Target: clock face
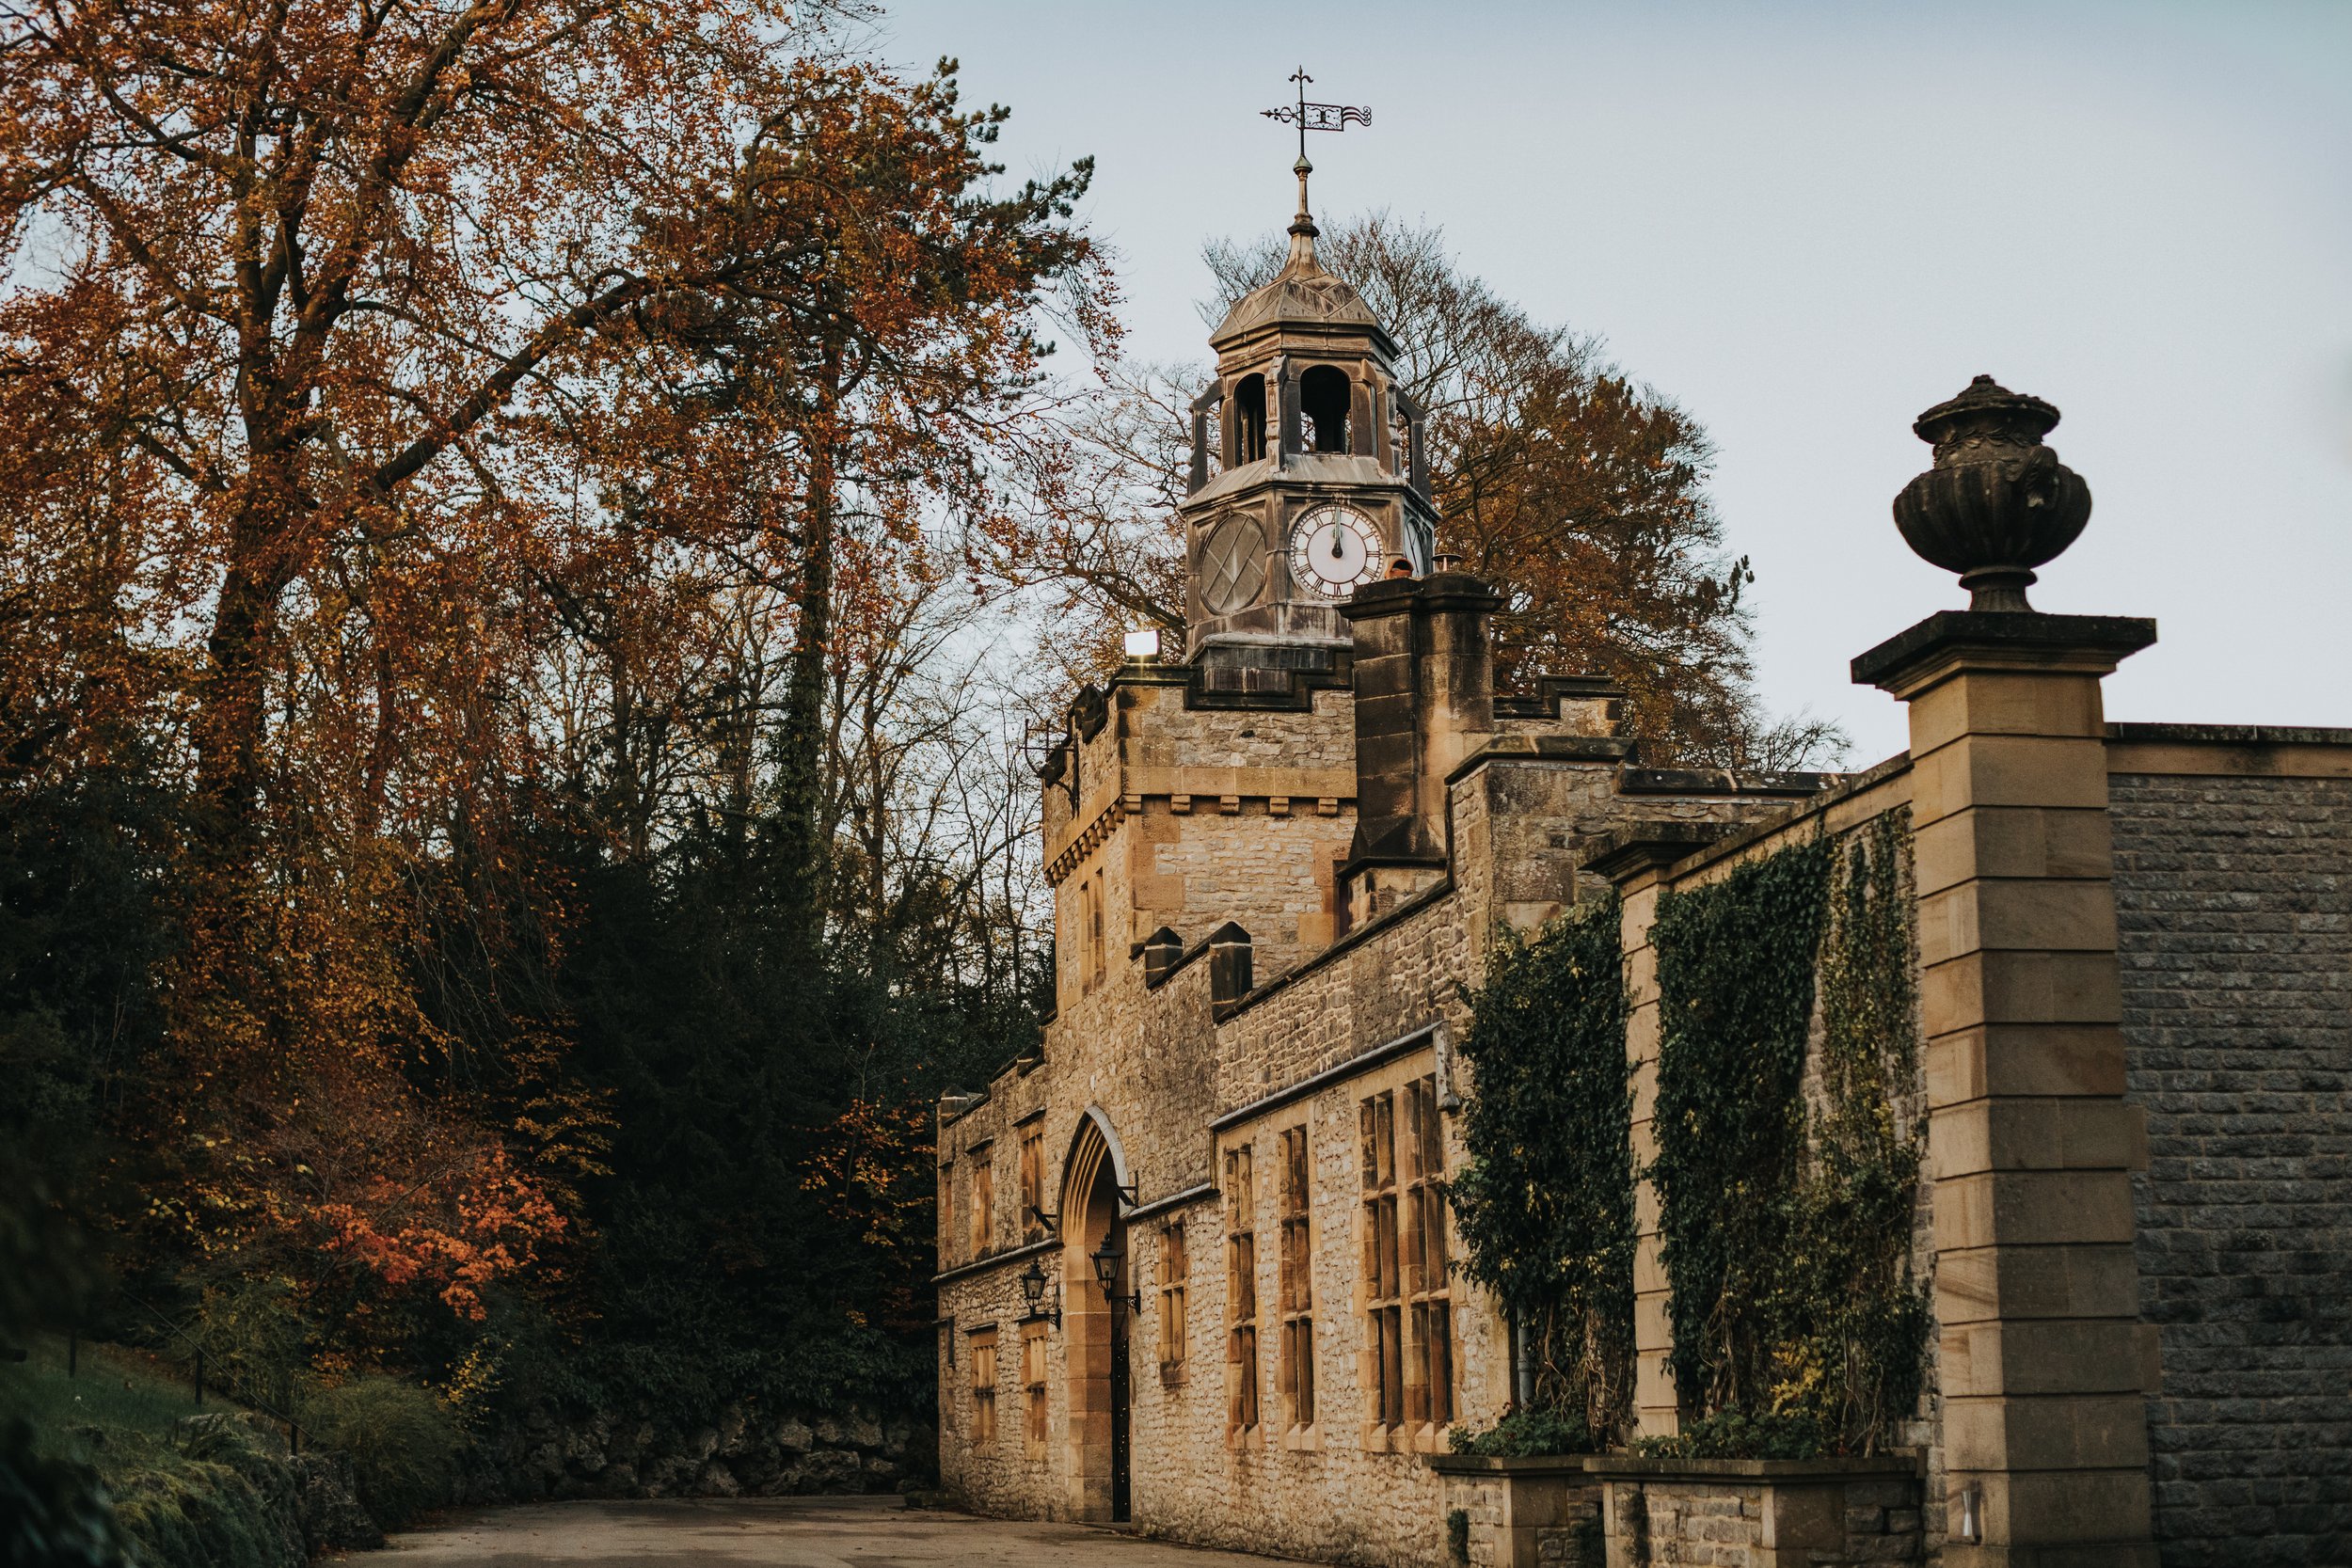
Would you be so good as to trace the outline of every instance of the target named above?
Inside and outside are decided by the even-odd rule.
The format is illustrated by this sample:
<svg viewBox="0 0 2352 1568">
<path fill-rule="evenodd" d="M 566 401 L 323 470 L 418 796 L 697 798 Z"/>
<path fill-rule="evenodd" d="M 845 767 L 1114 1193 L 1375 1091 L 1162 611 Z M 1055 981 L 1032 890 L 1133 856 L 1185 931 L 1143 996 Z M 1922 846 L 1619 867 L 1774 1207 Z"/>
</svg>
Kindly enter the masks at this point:
<svg viewBox="0 0 2352 1568">
<path fill-rule="evenodd" d="M 1327 504 L 1304 514 L 1293 528 L 1289 563 L 1295 582 L 1301 588 L 1329 599 L 1343 597 L 1381 576 L 1385 562 L 1384 545 L 1373 521 L 1349 507 Z"/>
</svg>

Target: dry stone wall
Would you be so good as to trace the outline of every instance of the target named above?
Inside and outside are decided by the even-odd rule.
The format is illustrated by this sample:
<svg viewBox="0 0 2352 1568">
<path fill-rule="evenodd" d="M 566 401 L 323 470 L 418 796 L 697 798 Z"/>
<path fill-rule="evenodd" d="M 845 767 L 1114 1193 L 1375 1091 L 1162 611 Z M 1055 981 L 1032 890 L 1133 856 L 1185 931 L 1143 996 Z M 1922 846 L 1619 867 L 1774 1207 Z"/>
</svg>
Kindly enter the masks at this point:
<svg viewBox="0 0 2352 1568">
<path fill-rule="evenodd" d="M 537 1411 L 500 1432 L 484 1450 L 465 1488 L 469 1501 L 516 1501 L 550 1497 L 627 1498 L 772 1496 L 883 1492 L 929 1482 L 934 1468 L 936 1435 L 928 1423 L 855 1405 L 845 1411 L 770 1410 L 746 1402 L 724 1405 L 704 1422 L 678 1422 L 656 1416 L 649 1405 L 630 1414 L 603 1413 L 574 1420 Z"/>
<path fill-rule="evenodd" d="M 2109 784 L 2130 1096 L 2148 1113 L 2149 1169 L 2134 1182 L 2143 1318 L 2159 1328 L 2163 1386 L 2149 1404 L 2158 1547 L 2168 1566 L 2352 1562 L 2352 779 L 2115 774 Z"/>
</svg>

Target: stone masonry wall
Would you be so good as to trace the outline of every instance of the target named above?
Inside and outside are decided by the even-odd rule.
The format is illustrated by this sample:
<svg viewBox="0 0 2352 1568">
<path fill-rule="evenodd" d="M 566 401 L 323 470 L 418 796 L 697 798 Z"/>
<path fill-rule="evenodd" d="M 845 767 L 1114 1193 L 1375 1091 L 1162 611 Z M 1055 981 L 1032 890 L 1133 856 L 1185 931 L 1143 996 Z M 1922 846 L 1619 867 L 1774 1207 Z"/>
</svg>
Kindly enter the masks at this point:
<svg viewBox="0 0 2352 1568">
<path fill-rule="evenodd" d="M 1440 1473 L 1451 1559 L 1460 1568 L 1501 1568 L 1516 1560 L 1523 1563 L 1530 1545 L 1540 1568 L 1606 1568 L 1605 1532 L 1601 1513 L 1602 1486 L 1582 1478 L 1549 1480 L 1531 1485 L 1525 1476 L 1514 1479 L 1501 1472 L 1450 1468 Z"/>
<path fill-rule="evenodd" d="M 1252 934 L 1257 977 L 1267 980 L 1328 944 L 1334 936 L 1334 867 L 1347 850 L 1355 827 L 1352 693 L 1333 689 L 1314 690 L 1310 711 L 1186 709 L 1181 686 L 1120 688 L 1117 721 L 1123 746 L 1121 787 L 1140 809 L 1141 820 L 1129 839 L 1134 864 L 1129 923 L 1135 941 L 1166 925 L 1191 944 L 1228 920 Z"/>
<path fill-rule="evenodd" d="M 2149 1402 L 2157 1538 L 2167 1567 L 2352 1562 L 2352 779 L 2115 774 L 2109 782 L 2130 1096 L 2147 1109 L 2151 1164 L 2135 1184 L 2143 1315 L 2161 1333 L 2162 1391 Z"/>
<path fill-rule="evenodd" d="M 1228 1431 L 1227 1334 L 1232 1319 L 1226 1270 L 1226 1215 L 1218 1199 L 1202 1202 L 1184 1213 L 1191 1267 L 1187 1337 L 1180 1377 L 1164 1379 L 1157 1370 L 1175 1348 L 1162 1342 L 1156 1313 L 1147 1308 L 1137 1338 L 1136 1517 L 1178 1539 L 1342 1562 L 1436 1568 L 1444 1552 L 1439 1482 L 1417 1456 L 1443 1447 L 1440 1429 L 1391 1433 L 1369 1425 L 1359 1266 L 1363 1246 L 1357 1129 L 1358 1101 L 1434 1070 L 1433 1051 L 1424 1047 L 1220 1132 L 1219 1148 L 1250 1148 L 1255 1168 L 1259 1427 L 1238 1433 Z M 1279 1135 L 1292 1127 L 1305 1130 L 1310 1152 L 1310 1244 L 1316 1420 L 1307 1427 L 1288 1424 L 1279 1389 Z M 1453 1285 L 1456 1395 L 1463 1421 L 1491 1420 L 1502 1393 L 1503 1339 L 1493 1310 L 1458 1277 Z"/>
<path fill-rule="evenodd" d="M 927 1481 L 933 1471 L 937 1434 L 924 1422 L 856 1407 L 844 1411 L 768 1411 L 749 1403 L 731 1403 L 711 1412 L 708 1421 L 681 1423 L 657 1418 L 649 1409 L 567 1420 L 534 1411 L 488 1441 L 465 1486 L 469 1501 L 513 1501 L 538 1498 L 777 1496 L 879 1492 Z"/>
<path fill-rule="evenodd" d="M 1861 1568 L 1865 1565 L 1916 1563 L 1924 1557 L 1919 1481 L 1910 1477 L 1861 1476 L 1845 1481 L 1799 1484 L 1727 1476 L 1719 1480 L 1679 1477 L 1644 1481 L 1612 1481 L 1606 1488 L 1603 1512 L 1610 1568 L 1775 1568 L 1802 1563 L 1813 1568 Z"/>
</svg>

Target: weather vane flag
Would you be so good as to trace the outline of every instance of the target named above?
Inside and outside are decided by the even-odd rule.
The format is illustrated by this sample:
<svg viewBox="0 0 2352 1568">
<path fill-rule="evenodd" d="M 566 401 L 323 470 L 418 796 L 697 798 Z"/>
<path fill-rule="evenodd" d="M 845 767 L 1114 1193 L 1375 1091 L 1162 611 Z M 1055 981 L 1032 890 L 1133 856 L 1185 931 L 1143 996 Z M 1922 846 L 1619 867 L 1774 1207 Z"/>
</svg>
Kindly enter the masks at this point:
<svg viewBox="0 0 2352 1568">
<path fill-rule="evenodd" d="M 1373 111 L 1368 107 L 1307 101 L 1304 88 L 1313 81 L 1301 65 L 1290 79 L 1297 86 L 1296 104 L 1261 111 L 1263 116 L 1297 128 L 1300 150 L 1294 170 L 1299 181 L 1299 222 L 1311 226 L 1307 200 L 1307 181 L 1312 167 L 1307 157 L 1305 137 L 1308 131 L 1343 132 L 1350 123 L 1369 126 Z"/>
</svg>

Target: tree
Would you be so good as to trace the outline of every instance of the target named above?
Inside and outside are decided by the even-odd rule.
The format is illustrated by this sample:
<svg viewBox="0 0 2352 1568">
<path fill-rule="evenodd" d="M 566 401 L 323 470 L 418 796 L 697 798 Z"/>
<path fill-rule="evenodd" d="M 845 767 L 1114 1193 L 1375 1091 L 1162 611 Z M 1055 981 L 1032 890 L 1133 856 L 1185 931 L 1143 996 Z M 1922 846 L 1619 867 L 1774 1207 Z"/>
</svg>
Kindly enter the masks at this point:
<svg viewBox="0 0 2352 1568">
<path fill-rule="evenodd" d="M 570 954 L 606 841 L 582 863 L 570 824 L 624 821 L 623 853 L 654 855 L 683 775 L 708 765 L 737 786 L 722 816 L 778 832 L 755 760 L 780 730 L 739 654 L 743 623 L 800 668 L 785 693 L 791 754 L 807 756 L 839 632 L 890 595 L 843 557 L 848 513 L 914 517 L 912 486 L 969 466 L 956 441 L 1004 414 L 1037 353 L 1021 320 L 1040 283 L 1088 254 L 1063 221 L 1084 173 L 999 198 L 982 192 L 997 112 L 961 110 L 949 73 L 910 84 L 836 51 L 803 7 L 739 0 L 660 8 L 496 0 L 463 8 L 291 0 L 262 8 L 114 0 L 10 14 L 0 56 L 0 206 L 16 285 L 0 305 L 0 405 L 27 436 L 0 455 L 0 766 L 33 782 L 137 763 L 172 804 L 158 875 L 168 935 L 144 981 L 164 1020 L 113 1116 L 148 1159 L 147 1256 L 299 1277 L 313 1322 L 362 1355 L 416 1328 L 417 1303 L 464 1318 L 555 1247 L 580 1244 L 571 1195 L 599 1173 L 612 1087 L 570 1073 Z"/>
<path fill-rule="evenodd" d="M 968 529 L 997 504 L 987 458 L 1025 418 L 1045 346 L 1031 330 L 1043 293 L 1064 283 L 1090 321 L 1104 321 L 1101 271 L 1091 243 L 1065 226 L 1092 166 L 998 197 L 985 183 L 1002 169 L 985 161 L 1006 111 L 960 109 L 949 64 L 937 78 L 887 92 L 858 82 L 755 140 L 743 160 L 746 198 L 736 219 L 756 257 L 724 291 L 637 313 L 646 343 L 598 447 L 598 476 L 659 536 L 716 556 L 710 579 L 779 596 L 791 614 L 789 650 L 771 749 L 785 863 L 803 893 L 795 907 L 813 914 L 823 908 L 825 701 L 837 638 L 885 624 L 936 582 L 942 568 L 924 525 L 943 514 Z M 726 749 L 739 795 L 750 752 L 749 708 L 741 707 Z"/>
</svg>

